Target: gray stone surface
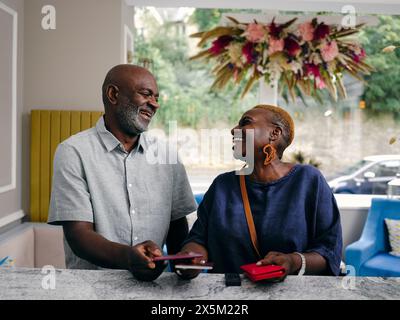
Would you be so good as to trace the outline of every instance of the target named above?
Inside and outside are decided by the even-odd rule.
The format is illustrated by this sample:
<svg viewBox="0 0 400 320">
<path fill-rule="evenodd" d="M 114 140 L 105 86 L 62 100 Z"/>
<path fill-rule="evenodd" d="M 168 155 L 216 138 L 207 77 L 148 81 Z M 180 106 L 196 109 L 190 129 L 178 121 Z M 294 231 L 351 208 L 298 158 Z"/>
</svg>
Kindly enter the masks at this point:
<svg viewBox="0 0 400 320">
<path fill-rule="evenodd" d="M 244 278 L 241 287 L 226 287 L 223 274 L 202 274 L 196 279 L 189 281 L 180 280 L 174 273 L 164 273 L 156 281 L 148 283 L 135 280 L 129 272 L 118 270 L 91 271 L 85 270 L 56 270 L 56 286 L 54 290 L 46 290 L 42 288 L 42 283 L 46 274 L 42 274 L 40 269 L 15 268 L 5 269 L 0 269 L 0 300 L 19 299 L 126 299 L 152 300 L 177 299 L 183 300 L 192 299 L 216 300 L 225 299 L 230 300 L 261 299 L 265 300 L 286 299 L 336 299 L 340 300 L 369 299 L 400 299 L 400 278 L 352 278 L 355 282 L 354 289 L 345 288 L 351 281 L 342 277 L 296 276 L 290 276 L 282 283 L 255 284 Z"/>
</svg>

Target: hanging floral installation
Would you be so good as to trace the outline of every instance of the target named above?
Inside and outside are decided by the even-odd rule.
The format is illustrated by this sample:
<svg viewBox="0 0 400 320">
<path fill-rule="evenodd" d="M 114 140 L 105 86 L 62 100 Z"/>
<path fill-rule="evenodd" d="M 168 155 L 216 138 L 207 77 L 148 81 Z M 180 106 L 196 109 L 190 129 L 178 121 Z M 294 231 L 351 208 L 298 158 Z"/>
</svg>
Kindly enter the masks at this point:
<svg viewBox="0 0 400 320">
<path fill-rule="evenodd" d="M 348 37 L 359 32 L 362 25 L 358 25 L 353 28 L 344 28 L 319 22 L 316 17 L 310 21 L 295 25 L 296 18 L 282 24 L 275 23 L 274 18 L 270 24 L 252 23 L 241 23 L 229 16 L 232 26 L 219 26 L 209 31 L 197 33 L 191 36 L 200 38 L 199 47 L 203 48 L 208 42 L 212 41 L 210 46 L 190 59 L 198 59 L 215 60 L 216 64 L 213 71 L 216 77 L 211 89 L 223 89 L 232 79 L 237 85 L 245 80 L 246 84 L 242 93 L 242 98 L 259 79 L 263 78 L 271 85 L 278 81 L 280 93 L 286 89 L 294 102 L 298 95 L 306 95 L 318 98 L 320 90 L 328 90 L 333 99 L 338 100 L 338 94 L 345 99 L 347 93 L 342 80 L 345 72 L 362 81 L 362 75 L 368 75 L 374 69 L 364 61 L 366 57 L 365 51 L 354 39 Z"/>
</svg>

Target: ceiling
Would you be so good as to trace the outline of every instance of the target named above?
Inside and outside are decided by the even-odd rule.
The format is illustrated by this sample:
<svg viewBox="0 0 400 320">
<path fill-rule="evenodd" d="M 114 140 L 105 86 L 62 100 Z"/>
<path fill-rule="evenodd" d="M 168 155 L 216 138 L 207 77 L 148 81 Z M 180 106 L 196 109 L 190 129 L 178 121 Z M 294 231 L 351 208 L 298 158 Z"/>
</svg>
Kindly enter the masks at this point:
<svg viewBox="0 0 400 320">
<path fill-rule="evenodd" d="M 312 12 L 319 11 L 342 12 L 343 6 L 351 5 L 355 7 L 356 13 L 365 14 L 400 14 L 400 0 L 312 0 L 237 0 L 152 0 L 124 0 L 130 5 L 136 6 L 173 7 L 217 8 L 223 8 L 262 9 L 276 11 L 280 10 L 287 11 L 305 11 Z"/>
</svg>

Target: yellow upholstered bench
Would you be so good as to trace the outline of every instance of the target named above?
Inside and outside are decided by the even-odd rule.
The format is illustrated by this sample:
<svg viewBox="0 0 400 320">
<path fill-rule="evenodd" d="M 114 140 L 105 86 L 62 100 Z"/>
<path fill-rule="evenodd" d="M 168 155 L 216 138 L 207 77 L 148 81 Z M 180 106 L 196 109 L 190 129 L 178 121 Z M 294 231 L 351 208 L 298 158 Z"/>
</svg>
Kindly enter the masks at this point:
<svg viewBox="0 0 400 320">
<path fill-rule="evenodd" d="M 53 110 L 31 110 L 31 117 L 30 174 L 30 220 L 33 222 L 47 222 L 51 188 L 51 181 L 53 170 L 53 161 L 55 151 L 59 143 L 71 136 L 79 132 L 94 126 L 99 118 L 104 113 L 99 111 L 75 111 Z"/>
</svg>

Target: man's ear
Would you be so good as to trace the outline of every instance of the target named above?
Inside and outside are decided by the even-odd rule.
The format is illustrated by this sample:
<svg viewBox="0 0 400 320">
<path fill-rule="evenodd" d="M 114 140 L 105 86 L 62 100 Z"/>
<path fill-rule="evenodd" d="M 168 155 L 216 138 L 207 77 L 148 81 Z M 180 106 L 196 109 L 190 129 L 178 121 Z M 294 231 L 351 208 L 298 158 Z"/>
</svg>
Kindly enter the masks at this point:
<svg viewBox="0 0 400 320">
<path fill-rule="evenodd" d="M 106 90 L 106 94 L 107 98 L 111 104 L 116 105 L 118 101 L 119 90 L 117 86 L 113 85 L 108 85 L 107 89 Z"/>
</svg>

